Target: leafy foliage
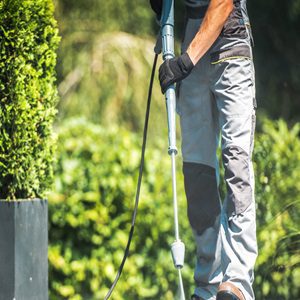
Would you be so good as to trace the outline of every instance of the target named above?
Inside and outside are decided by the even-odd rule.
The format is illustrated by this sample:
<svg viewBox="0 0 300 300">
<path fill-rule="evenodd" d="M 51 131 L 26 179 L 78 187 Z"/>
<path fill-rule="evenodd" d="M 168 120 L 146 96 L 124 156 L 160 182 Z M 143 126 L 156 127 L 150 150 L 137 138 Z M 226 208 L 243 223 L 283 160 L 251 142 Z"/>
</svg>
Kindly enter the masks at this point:
<svg viewBox="0 0 300 300">
<path fill-rule="evenodd" d="M 60 83 L 59 88 L 62 99 L 59 104 L 59 120 L 67 118 L 71 116 L 84 116 L 88 119 L 96 123 L 100 123 L 104 126 L 108 126 L 112 123 L 117 124 L 123 124 L 126 128 L 136 130 L 141 130 L 143 120 L 144 108 L 147 98 L 147 88 L 151 72 L 152 62 L 154 57 L 153 48 L 153 43 L 151 40 L 143 39 L 124 33 L 108 33 L 100 35 L 94 42 L 92 52 L 81 57 L 81 63 L 76 66 L 66 77 L 64 81 Z M 152 113 L 155 117 L 165 118 L 165 104 L 163 100 L 157 80 L 153 90 L 155 96 L 153 98 Z M 154 123 L 150 132 L 157 132 L 161 131 L 161 126 Z"/>
<path fill-rule="evenodd" d="M 256 143 L 255 157 L 257 181 L 256 190 L 258 207 L 257 208 L 259 252 L 257 263 L 256 282 L 257 299 L 289 299 L 298 298 L 300 294 L 300 221 L 299 213 L 300 209 L 300 142 L 299 138 L 300 130 L 300 123 L 296 124 L 293 128 L 289 129 L 284 121 L 281 120 L 275 123 L 269 121 L 265 121 L 262 126 L 264 131 L 257 136 Z"/>
<path fill-rule="evenodd" d="M 121 261 L 129 230 L 138 170 L 140 151 L 140 142 L 136 135 L 112 125 L 109 130 L 81 119 L 73 119 L 61 125 L 59 136 L 58 163 L 56 169 L 55 191 L 50 198 L 50 247 L 49 251 L 50 271 L 50 300 L 69 299 L 103 299 L 115 275 L 117 267 Z M 255 155 L 258 236 L 260 253 L 256 269 L 255 289 L 258 299 L 264 300 L 285 299 L 296 299 L 300 291 L 299 281 L 300 268 L 299 251 L 300 235 L 299 208 L 300 156 L 299 124 L 289 130 L 283 121 L 273 123 L 266 120 L 262 122 L 262 133 L 257 135 Z M 170 160 L 163 149 L 167 146 L 158 139 L 147 151 L 139 211 L 131 252 L 120 281 L 113 296 L 114 299 L 175 299 L 177 288 L 177 273 L 172 263 L 169 247 L 173 240 L 173 213 L 172 206 Z M 181 235 L 187 247 L 186 262 L 183 275 L 187 294 L 193 290 L 193 268 L 195 261 L 195 251 L 193 238 L 187 221 L 181 170 L 178 166 L 178 196 L 180 208 L 180 222 Z"/>
<path fill-rule="evenodd" d="M 63 35 L 75 32 L 80 33 L 90 32 L 88 33 L 110 31 L 118 31 L 121 29 L 126 32 L 130 32 L 141 35 L 142 34 L 149 34 L 149 28 L 153 21 L 152 15 L 150 10 L 149 1 L 129 0 L 117 0 L 113 1 L 97 0 L 74 1 L 70 0 L 55 1 L 58 13 L 65 17 L 60 24 Z"/>
<path fill-rule="evenodd" d="M 116 269 L 120 262 L 127 242 L 137 178 L 140 155 L 140 143 L 134 134 L 113 126 L 108 130 L 80 119 L 74 119 L 62 125 L 59 136 L 58 162 L 56 172 L 55 192 L 50 198 L 50 247 L 49 251 L 50 271 L 51 299 L 103 299 L 116 273 Z M 114 294 L 114 299 L 174 299 L 177 289 L 177 273 L 172 262 L 169 247 L 173 241 L 173 215 L 171 189 L 170 162 L 166 151 L 162 151 L 162 145 L 158 143 L 155 148 L 148 149 L 135 234 L 131 249 L 132 253 L 126 263 L 123 275 Z M 191 236 L 187 219 L 182 187 L 179 189 L 181 213 L 181 227 L 185 237 Z M 188 244 L 187 261 L 193 264 L 192 250 L 193 244 Z M 184 269 L 184 276 L 187 281 L 193 270 L 188 266 Z"/>
<path fill-rule="evenodd" d="M 0 197 L 9 199 L 22 198 L 42 197 L 45 191 L 51 183 L 52 172 L 53 140 L 51 129 L 52 122 L 55 114 L 55 105 L 57 101 L 57 92 L 55 86 L 55 71 L 56 57 L 55 50 L 57 49 L 59 40 L 56 22 L 53 17 L 54 9 L 52 1 L 38 0 L 11 1 L 5 0 L 0 3 L 0 123 Z"/>
</svg>

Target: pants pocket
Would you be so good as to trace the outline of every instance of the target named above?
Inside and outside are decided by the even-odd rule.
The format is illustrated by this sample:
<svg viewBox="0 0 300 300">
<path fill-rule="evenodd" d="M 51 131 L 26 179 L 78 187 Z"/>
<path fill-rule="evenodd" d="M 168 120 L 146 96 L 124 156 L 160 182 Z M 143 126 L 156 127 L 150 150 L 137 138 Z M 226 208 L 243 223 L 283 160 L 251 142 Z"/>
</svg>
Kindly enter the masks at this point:
<svg viewBox="0 0 300 300">
<path fill-rule="evenodd" d="M 221 62 L 229 59 L 244 58 L 248 59 L 252 59 L 252 55 L 251 51 L 250 46 L 246 45 L 239 45 L 241 46 L 236 46 L 232 48 L 213 52 L 210 55 L 210 60 L 211 64 L 217 64 Z"/>
</svg>

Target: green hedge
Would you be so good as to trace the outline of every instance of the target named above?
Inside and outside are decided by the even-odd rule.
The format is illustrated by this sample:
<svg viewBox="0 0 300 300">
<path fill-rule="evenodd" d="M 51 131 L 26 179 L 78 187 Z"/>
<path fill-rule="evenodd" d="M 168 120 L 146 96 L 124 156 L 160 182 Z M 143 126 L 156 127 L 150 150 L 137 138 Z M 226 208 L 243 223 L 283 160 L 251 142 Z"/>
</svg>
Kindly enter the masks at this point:
<svg viewBox="0 0 300 300">
<path fill-rule="evenodd" d="M 55 105 L 57 101 L 57 93 L 55 85 L 55 78 L 56 50 L 59 42 L 57 24 L 53 17 L 54 9 L 52 0 L 2 0 L 0 4 L 0 136 L 0 198 L 9 198 L 7 199 L 41 197 L 48 188 L 51 182 L 52 172 L 53 142 L 51 127 L 55 112 Z"/>
<path fill-rule="evenodd" d="M 50 300 L 68 299 L 75 300 L 103 299 L 114 278 L 125 248 L 129 231 L 138 171 L 141 141 L 136 135 L 116 127 L 104 128 L 81 119 L 73 119 L 62 124 L 59 134 L 58 162 L 56 168 L 55 192 L 50 196 L 50 247 L 49 251 L 50 271 Z M 263 300 L 294 299 L 299 295 L 299 263 L 300 224 L 298 215 L 300 203 L 300 154 L 299 125 L 289 131 L 284 121 L 274 123 L 263 121 L 263 132 L 257 135 L 254 159 L 255 163 L 257 184 L 257 214 L 260 255 L 257 262 L 255 288 L 257 299 Z M 173 266 L 169 247 L 173 240 L 173 214 L 172 205 L 170 160 L 166 152 L 167 146 L 166 141 L 156 141 L 146 151 L 146 163 L 136 228 L 130 255 L 121 278 L 111 299 L 175 299 L 177 290 L 177 272 Z M 186 215 L 186 207 L 182 181 L 180 162 L 178 162 L 178 196 L 180 208 L 180 225 L 181 235 L 186 245 L 186 262 L 183 272 L 184 281 L 187 295 L 192 292 L 193 282 L 193 268 L 195 261 L 195 248 Z"/>
</svg>

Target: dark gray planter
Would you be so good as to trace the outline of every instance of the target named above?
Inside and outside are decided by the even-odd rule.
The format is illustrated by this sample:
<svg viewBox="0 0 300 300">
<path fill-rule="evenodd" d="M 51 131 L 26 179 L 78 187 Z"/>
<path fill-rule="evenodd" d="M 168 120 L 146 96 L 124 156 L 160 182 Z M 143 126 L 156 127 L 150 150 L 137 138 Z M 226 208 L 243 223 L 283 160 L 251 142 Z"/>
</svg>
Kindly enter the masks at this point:
<svg viewBox="0 0 300 300">
<path fill-rule="evenodd" d="M 4 201 L 0 201 L 0 300 L 48 300 L 48 261 L 47 257 L 48 251 L 48 205 L 47 200 L 33 199 L 35 200 L 23 200 L 10 202 Z"/>
</svg>

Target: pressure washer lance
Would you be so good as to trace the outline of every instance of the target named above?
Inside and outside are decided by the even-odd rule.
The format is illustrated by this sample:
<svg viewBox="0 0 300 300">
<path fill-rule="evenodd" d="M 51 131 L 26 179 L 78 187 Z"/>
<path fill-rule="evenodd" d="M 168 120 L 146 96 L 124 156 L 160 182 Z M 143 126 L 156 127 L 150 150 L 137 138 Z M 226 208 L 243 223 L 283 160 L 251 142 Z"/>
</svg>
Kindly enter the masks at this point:
<svg viewBox="0 0 300 300">
<path fill-rule="evenodd" d="M 173 31 L 174 23 L 174 0 L 163 0 L 163 6 L 162 17 L 160 21 L 161 26 L 161 30 L 154 49 L 155 55 L 149 84 L 148 95 L 144 126 L 141 156 L 134 208 L 131 221 L 131 227 L 124 255 L 114 280 L 105 297 L 104 300 L 108 300 L 117 284 L 128 256 L 131 243 L 133 237 L 138 208 L 144 164 L 147 136 L 151 102 L 152 91 L 158 55 L 163 51 L 163 59 L 169 59 L 174 57 L 174 35 Z M 168 129 L 169 147 L 168 152 L 171 157 L 172 165 L 172 182 L 173 198 L 174 214 L 175 236 L 175 240 L 171 247 L 172 254 L 174 265 L 178 269 L 179 277 L 179 282 L 180 300 L 185 300 L 184 290 L 181 272 L 184 262 L 185 247 L 179 237 L 178 215 L 176 189 L 176 179 L 175 156 L 177 155 L 176 140 L 176 128 L 175 124 L 176 110 L 176 98 L 174 85 L 171 85 L 165 93 L 168 119 Z"/>
<path fill-rule="evenodd" d="M 179 235 L 178 214 L 177 194 L 176 187 L 176 165 L 175 158 L 178 152 L 176 146 L 176 98 L 175 87 L 173 83 L 167 90 L 165 94 L 168 123 L 168 136 L 169 144 L 168 153 L 171 157 L 172 177 L 173 206 L 174 212 L 174 218 L 175 240 L 171 247 L 172 256 L 175 267 L 178 269 L 179 281 L 180 299 L 185 300 L 184 288 L 181 273 L 181 269 L 184 264 L 185 245 L 180 239 Z M 164 0 L 163 5 L 161 22 L 162 50 L 162 54 L 163 60 L 174 58 L 174 0 Z"/>
</svg>

